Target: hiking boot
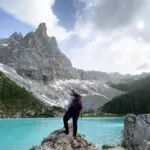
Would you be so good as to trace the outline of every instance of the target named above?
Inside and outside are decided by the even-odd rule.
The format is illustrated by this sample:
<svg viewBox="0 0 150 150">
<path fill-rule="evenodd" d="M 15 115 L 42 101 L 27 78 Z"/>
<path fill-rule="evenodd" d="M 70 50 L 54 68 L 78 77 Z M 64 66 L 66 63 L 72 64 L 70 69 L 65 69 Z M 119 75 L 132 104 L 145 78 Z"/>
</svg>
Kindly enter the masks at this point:
<svg viewBox="0 0 150 150">
<path fill-rule="evenodd" d="M 65 131 L 65 130 L 62 132 L 68 135 L 69 133 L 69 131 Z"/>
</svg>

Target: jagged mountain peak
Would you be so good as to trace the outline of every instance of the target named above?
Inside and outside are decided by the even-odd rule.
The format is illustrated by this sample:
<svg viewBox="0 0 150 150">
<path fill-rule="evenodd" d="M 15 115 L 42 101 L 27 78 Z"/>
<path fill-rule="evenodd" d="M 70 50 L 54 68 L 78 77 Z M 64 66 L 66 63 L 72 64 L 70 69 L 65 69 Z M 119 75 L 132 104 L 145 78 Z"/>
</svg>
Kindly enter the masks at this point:
<svg viewBox="0 0 150 150">
<path fill-rule="evenodd" d="M 8 38 L 11 39 L 19 41 L 22 39 L 23 39 L 23 37 L 22 33 L 19 33 L 15 32 Z"/>
<path fill-rule="evenodd" d="M 50 38 L 53 43 L 56 44 L 57 44 L 57 41 L 55 37 L 53 36 Z"/>
<path fill-rule="evenodd" d="M 16 70 L 22 76 L 31 78 L 35 80 L 43 80 L 50 81 L 56 79 L 71 79 L 80 78 L 80 76 L 77 70 L 73 68 L 70 60 L 60 51 L 55 37 L 49 37 L 46 32 L 47 28 L 45 23 L 41 23 L 36 30 L 37 31 L 26 33 L 28 34 L 24 36 L 24 38 L 19 34 L 18 33 L 14 33 L 11 37 L 13 39 L 17 39 L 21 38 L 21 40 L 12 40 L 12 42 L 9 42 L 10 38 L 5 40 L 5 44 L 6 43 L 10 44 L 6 47 L 2 46 L 0 48 L 0 62 L 9 66 Z M 4 45 L 3 43 L 0 45 Z"/>
<path fill-rule="evenodd" d="M 37 33 L 41 36 L 47 36 L 47 30 L 46 23 L 40 23 L 37 29 L 36 28 L 36 33 Z"/>
<path fill-rule="evenodd" d="M 38 30 L 44 32 L 48 31 L 47 30 L 46 23 L 42 22 L 44 23 L 40 23 L 38 27 Z"/>
<path fill-rule="evenodd" d="M 31 78 L 35 80 L 39 80 L 50 81 L 56 79 L 72 79 L 93 80 L 101 80 L 112 81 L 112 80 L 116 82 L 122 80 L 123 76 L 122 75 L 116 76 L 118 75 L 109 74 L 101 72 L 87 71 L 79 70 L 72 67 L 72 64 L 70 60 L 60 51 L 55 37 L 49 37 L 46 32 L 47 32 L 47 28 L 45 23 L 41 23 L 35 31 L 27 33 L 28 34 L 23 37 L 21 34 L 15 33 L 9 37 L 16 39 L 22 39 L 20 40 L 10 40 L 10 38 L 3 40 L 0 39 L 0 62 L 9 66 L 16 70 L 20 75 Z"/>
</svg>

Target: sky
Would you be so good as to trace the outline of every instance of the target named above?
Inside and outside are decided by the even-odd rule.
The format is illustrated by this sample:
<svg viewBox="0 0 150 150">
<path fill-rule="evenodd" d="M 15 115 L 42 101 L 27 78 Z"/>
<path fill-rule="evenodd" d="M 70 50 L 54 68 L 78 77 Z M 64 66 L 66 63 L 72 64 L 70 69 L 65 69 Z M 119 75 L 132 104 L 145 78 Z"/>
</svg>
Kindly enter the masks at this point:
<svg viewBox="0 0 150 150">
<path fill-rule="evenodd" d="M 5 38 L 10 36 L 14 32 L 20 32 L 24 35 L 29 32 L 36 29 L 40 22 L 45 22 L 47 26 L 47 32 L 49 36 L 55 36 L 58 42 L 60 50 L 70 58 L 74 67 L 86 70 L 94 70 L 106 72 L 118 72 L 124 74 L 126 73 L 133 74 L 145 72 L 150 72 L 150 0 L 0 0 L 0 38 Z"/>
</svg>

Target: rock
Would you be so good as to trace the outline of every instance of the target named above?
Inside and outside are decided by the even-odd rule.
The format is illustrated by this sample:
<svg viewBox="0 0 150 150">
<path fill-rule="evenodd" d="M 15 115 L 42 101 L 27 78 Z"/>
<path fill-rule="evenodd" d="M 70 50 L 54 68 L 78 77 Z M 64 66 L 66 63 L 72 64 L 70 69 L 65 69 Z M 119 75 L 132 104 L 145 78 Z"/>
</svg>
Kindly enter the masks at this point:
<svg viewBox="0 0 150 150">
<path fill-rule="evenodd" d="M 26 110 L 26 114 L 30 116 L 35 116 L 35 114 L 36 112 L 32 110 L 28 110 L 27 112 Z"/>
<path fill-rule="evenodd" d="M 21 112 L 16 112 L 15 116 L 13 117 L 16 118 L 21 118 L 22 114 Z"/>
<path fill-rule="evenodd" d="M 23 39 L 23 35 L 20 33 L 14 32 L 16 33 L 14 33 L 8 38 L 11 40 L 21 41 Z"/>
<path fill-rule="evenodd" d="M 66 135 L 63 131 L 63 129 L 57 130 L 52 133 L 46 138 L 43 140 L 40 146 L 35 146 L 30 149 L 31 150 L 98 150 L 98 147 L 92 144 L 89 144 L 79 133 L 76 138 L 75 140 L 72 136 L 72 127 L 70 124 L 70 130 L 69 135 Z"/>
<path fill-rule="evenodd" d="M 127 115 L 125 119 L 124 126 L 124 130 L 123 134 L 124 138 L 124 141 L 128 149 L 129 150 L 150 150 L 150 114 L 144 114 L 136 116 L 134 115 Z"/>
<path fill-rule="evenodd" d="M 45 23 L 41 23 L 41 25 L 40 23 L 36 31 L 37 32 L 40 34 L 42 35 L 40 36 L 44 35 L 42 36 L 47 36 L 46 31 L 47 33 L 47 28 Z"/>
</svg>

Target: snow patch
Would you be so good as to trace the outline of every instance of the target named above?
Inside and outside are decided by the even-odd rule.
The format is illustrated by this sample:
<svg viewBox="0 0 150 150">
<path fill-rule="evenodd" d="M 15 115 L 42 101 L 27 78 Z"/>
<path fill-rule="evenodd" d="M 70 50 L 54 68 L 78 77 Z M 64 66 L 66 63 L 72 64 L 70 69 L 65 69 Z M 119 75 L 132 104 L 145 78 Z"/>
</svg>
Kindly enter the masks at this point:
<svg viewBox="0 0 150 150">
<path fill-rule="evenodd" d="M 17 49 L 13 50 L 14 53 L 19 51 L 17 50 L 19 49 Z"/>
<path fill-rule="evenodd" d="M 5 43 L 2 44 L 0 44 L 0 46 L 7 47 L 9 45 Z"/>
<path fill-rule="evenodd" d="M 104 87 L 108 89 L 109 88 L 110 88 L 105 82 Z"/>
<path fill-rule="evenodd" d="M 54 102 L 50 102 L 49 99 L 49 98 L 42 94 L 41 97 L 43 97 L 43 100 L 47 103 L 53 106 L 56 105 Z"/>
<path fill-rule="evenodd" d="M 10 73 L 4 69 L 4 65 L 0 63 L 0 71 L 4 72 L 5 73 Z"/>
</svg>

